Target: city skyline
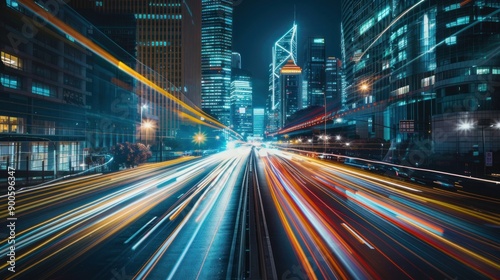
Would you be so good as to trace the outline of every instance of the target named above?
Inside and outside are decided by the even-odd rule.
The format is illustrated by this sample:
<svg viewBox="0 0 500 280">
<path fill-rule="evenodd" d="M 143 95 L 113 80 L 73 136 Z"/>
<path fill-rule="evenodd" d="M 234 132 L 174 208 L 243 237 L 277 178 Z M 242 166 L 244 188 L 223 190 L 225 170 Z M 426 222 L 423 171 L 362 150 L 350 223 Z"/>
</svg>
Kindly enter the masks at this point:
<svg viewBox="0 0 500 280">
<path fill-rule="evenodd" d="M 72 1 L 0 0 L 0 161 L 0 203 L 4 209 L 0 214 L 6 225 L 0 232 L 0 279 L 459 279 L 497 279 L 500 271 L 500 79 L 500 1 L 416 0 L 274 1 L 253 0 L 76 0 Z"/>
<path fill-rule="evenodd" d="M 233 51 L 240 52 L 243 58 L 244 68 L 254 73 L 254 106 L 264 107 L 268 92 L 268 69 L 272 56 L 271 48 L 276 40 L 289 29 L 295 21 L 298 31 L 298 66 L 303 67 L 305 62 L 304 52 L 307 38 L 313 36 L 320 36 L 325 37 L 326 55 L 340 57 L 341 52 L 340 39 L 340 0 L 328 1 L 315 0 L 306 2 L 297 0 L 293 1 L 280 0 L 271 2 L 262 0 L 253 1 L 252 0 L 235 1 L 234 11 L 233 38 Z M 253 22 L 249 26 L 248 22 Z"/>
</svg>

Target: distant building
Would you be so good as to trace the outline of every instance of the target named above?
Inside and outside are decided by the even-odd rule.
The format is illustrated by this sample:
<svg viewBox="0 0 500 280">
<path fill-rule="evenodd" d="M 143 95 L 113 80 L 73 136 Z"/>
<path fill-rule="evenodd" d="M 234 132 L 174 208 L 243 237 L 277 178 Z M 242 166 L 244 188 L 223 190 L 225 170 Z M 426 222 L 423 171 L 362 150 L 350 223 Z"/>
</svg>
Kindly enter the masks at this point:
<svg viewBox="0 0 500 280">
<path fill-rule="evenodd" d="M 230 112 L 231 69 L 232 53 L 232 30 L 233 0 L 202 0 L 202 24 L 201 39 L 202 45 L 201 52 L 202 62 L 201 69 L 202 73 L 201 94 L 202 100 L 201 107 L 204 111 L 217 119 L 224 125 L 229 126 L 231 121 Z"/>
<path fill-rule="evenodd" d="M 253 122 L 252 115 L 253 111 L 252 100 L 253 89 L 252 84 L 252 77 L 249 72 L 241 69 L 233 68 L 232 71 L 232 75 L 230 99 L 232 123 L 232 129 L 237 132 L 245 138 L 253 133 Z"/>
<path fill-rule="evenodd" d="M 297 65 L 297 25 L 294 23 L 291 29 L 290 29 L 281 37 L 275 42 L 272 48 L 272 61 L 269 67 L 269 92 L 267 112 L 267 117 L 268 123 L 267 128 L 268 132 L 274 132 L 282 127 L 281 99 L 282 95 L 280 91 L 281 87 L 280 82 L 281 68 L 286 64 L 288 60 L 292 60 Z"/>
<path fill-rule="evenodd" d="M 324 37 L 311 37 L 307 39 L 306 52 L 306 57 L 304 73 L 307 84 L 307 96 L 308 106 L 324 106 L 325 102 L 325 74 L 326 50 Z"/>
<path fill-rule="evenodd" d="M 265 135 L 265 109 L 263 108 L 254 108 L 253 111 L 253 136 L 256 137 L 264 137 Z"/>
<path fill-rule="evenodd" d="M 241 54 L 236 52 L 233 52 L 232 55 L 232 68 L 241 69 L 242 67 L 242 63 Z"/>
<path fill-rule="evenodd" d="M 341 82 L 342 84 L 341 77 L 342 77 L 341 72 L 342 64 L 341 60 L 335 57 L 329 57 L 326 59 L 325 76 L 325 83 L 326 103 L 329 110 L 341 110 Z"/>
<path fill-rule="evenodd" d="M 302 74 L 302 69 L 295 64 L 293 60 L 289 60 L 281 69 L 280 74 L 280 85 L 281 99 L 280 110 L 282 113 L 280 123 L 280 127 L 284 127 L 288 118 L 296 112 L 302 108 L 302 90 L 301 86 L 302 82 L 301 78 Z"/>
</svg>

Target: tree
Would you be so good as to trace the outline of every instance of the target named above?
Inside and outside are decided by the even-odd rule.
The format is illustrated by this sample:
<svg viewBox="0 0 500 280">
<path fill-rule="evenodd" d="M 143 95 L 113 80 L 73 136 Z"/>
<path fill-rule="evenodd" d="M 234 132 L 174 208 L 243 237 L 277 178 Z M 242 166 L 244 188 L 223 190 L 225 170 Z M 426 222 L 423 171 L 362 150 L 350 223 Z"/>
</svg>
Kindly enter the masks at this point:
<svg viewBox="0 0 500 280">
<path fill-rule="evenodd" d="M 136 166 L 142 163 L 147 161 L 152 155 L 152 154 L 148 147 L 141 143 L 136 143 L 134 144 L 127 142 L 123 143 L 118 143 L 110 149 L 111 153 L 114 158 L 114 163 L 116 168 L 120 167 L 124 167 L 128 168 Z"/>
</svg>

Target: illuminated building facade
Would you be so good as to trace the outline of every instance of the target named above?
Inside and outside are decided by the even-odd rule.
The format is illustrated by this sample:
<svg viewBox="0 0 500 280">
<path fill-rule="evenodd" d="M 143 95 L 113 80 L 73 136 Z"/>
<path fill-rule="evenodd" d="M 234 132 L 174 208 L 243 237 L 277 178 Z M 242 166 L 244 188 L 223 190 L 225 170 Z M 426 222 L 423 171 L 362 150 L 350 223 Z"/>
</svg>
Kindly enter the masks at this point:
<svg viewBox="0 0 500 280">
<path fill-rule="evenodd" d="M 453 153 L 466 154 L 473 150 L 477 152 L 475 160 L 483 161 L 485 152 L 490 152 L 500 151 L 500 105 L 500 51 L 497 47 L 500 43 L 500 3 L 496 1 L 465 1 L 459 2 L 446 0 L 437 2 L 437 25 L 436 40 L 439 44 L 436 48 L 436 63 L 434 87 L 437 96 L 436 105 L 436 113 L 432 118 L 433 130 L 450 135 L 447 141 L 443 141 L 438 135 L 434 135 L 435 151 L 443 153 Z"/>
<path fill-rule="evenodd" d="M 69 174 L 84 169 L 83 153 L 86 141 L 86 109 L 89 104 L 86 79 L 90 67 L 88 53 L 69 36 L 48 25 L 32 33 L 26 33 L 25 25 L 32 24 L 32 13 L 15 1 L 0 1 L 0 16 L 2 20 L 0 47 L 1 56 L 0 73 L 0 168 L 5 176 L 8 166 L 18 170 L 27 170 L 31 177 L 51 177 Z M 57 16 L 70 22 L 79 23 L 64 11 L 62 6 Z M 88 30 L 84 24 L 77 30 L 85 34 Z"/>
<path fill-rule="evenodd" d="M 328 110 L 339 110 L 341 107 L 341 80 L 342 74 L 341 67 L 342 69 L 342 64 L 341 60 L 335 57 L 327 57 L 325 67 L 325 86 L 326 102 Z"/>
<path fill-rule="evenodd" d="M 263 108 L 254 108 L 253 111 L 253 136 L 256 137 L 264 137 L 265 135 L 265 109 Z"/>
<path fill-rule="evenodd" d="M 280 127 L 284 127 L 288 118 L 296 112 L 302 108 L 302 87 L 301 89 L 302 82 L 302 69 L 294 63 L 294 61 L 290 59 L 281 69 L 280 74 L 280 89 L 281 97 L 280 110 L 282 113 L 280 123 Z"/>
<path fill-rule="evenodd" d="M 232 129 L 244 137 L 244 139 L 253 133 L 252 115 L 253 111 L 252 99 L 253 91 L 251 74 L 247 71 L 237 68 L 232 68 L 232 75 L 230 99 L 232 123 Z"/>
<path fill-rule="evenodd" d="M 325 72 L 326 54 L 325 39 L 322 37 L 311 37 L 307 39 L 306 52 L 306 59 L 304 73 L 304 78 L 307 83 L 307 106 L 325 106 Z"/>
<path fill-rule="evenodd" d="M 192 0 L 183 1 L 175 0 L 162 1 L 158 0 L 105 0 L 99 1 L 75 0 L 68 3 L 78 11 L 83 11 L 96 14 L 102 17 L 109 15 L 130 15 L 134 17 L 136 24 L 136 37 L 137 59 L 140 63 L 135 66 L 136 71 L 176 97 L 191 105 L 199 107 L 201 104 L 200 93 L 201 69 L 201 42 L 199 38 L 201 31 L 201 2 Z M 138 82 L 135 90 L 140 99 L 137 110 L 138 114 L 143 116 L 143 120 L 137 120 L 137 136 L 152 145 L 162 138 L 170 138 L 175 137 L 180 125 L 179 105 L 160 93 Z M 142 122 L 152 123 L 153 127 L 146 133 Z M 147 109 L 141 109 L 141 106 L 147 104 Z M 146 134 L 149 139 L 144 139 Z"/>
<path fill-rule="evenodd" d="M 383 138 L 407 145 L 412 149 L 418 141 L 432 140 L 432 152 L 462 155 L 472 151 L 474 145 L 480 153 L 489 150 L 495 151 L 500 149 L 498 142 L 493 140 L 499 133 L 495 125 L 499 120 L 499 52 L 497 48 L 500 39 L 499 1 L 376 1 L 358 0 L 342 2 L 342 21 L 346 58 L 346 111 L 338 115 L 354 124 L 355 134 L 363 138 Z M 399 122 L 403 120 L 411 120 L 415 127 L 410 131 L 403 131 Z"/>
<path fill-rule="evenodd" d="M 290 29 L 280 38 L 275 42 L 272 48 L 272 61 L 269 67 L 269 91 L 268 110 L 267 114 L 268 120 L 267 130 L 270 132 L 274 132 L 281 128 L 282 118 L 281 106 L 280 105 L 282 95 L 280 91 L 281 86 L 280 83 L 281 68 L 286 64 L 288 60 L 292 60 L 297 65 L 297 25 L 294 23 L 291 29 Z"/>
<path fill-rule="evenodd" d="M 217 119 L 224 125 L 229 126 L 231 121 L 230 112 L 230 104 L 229 100 L 230 96 L 231 80 L 232 46 L 232 27 L 233 1 L 229 0 L 201 0 L 202 7 L 201 52 L 201 69 L 202 73 L 201 94 L 202 101 L 201 107 L 204 111 Z"/>
</svg>

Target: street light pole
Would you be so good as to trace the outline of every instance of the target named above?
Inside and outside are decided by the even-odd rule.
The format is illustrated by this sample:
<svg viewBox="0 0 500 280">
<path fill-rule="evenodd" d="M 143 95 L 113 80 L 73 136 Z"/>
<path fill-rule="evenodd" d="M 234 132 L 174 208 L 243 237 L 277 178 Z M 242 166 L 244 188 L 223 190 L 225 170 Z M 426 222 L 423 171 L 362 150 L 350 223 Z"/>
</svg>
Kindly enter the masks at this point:
<svg viewBox="0 0 500 280">
<path fill-rule="evenodd" d="M 148 108 L 148 105 L 146 104 L 142 104 L 140 108 L 140 134 L 139 141 L 142 142 L 142 137 L 143 121 L 143 110 Z M 147 135 L 146 136 L 147 138 Z"/>
<path fill-rule="evenodd" d="M 326 119 L 327 114 L 326 99 L 326 89 L 324 92 L 324 153 L 326 153 L 326 142 L 327 138 L 326 127 L 327 117 Z"/>
</svg>

